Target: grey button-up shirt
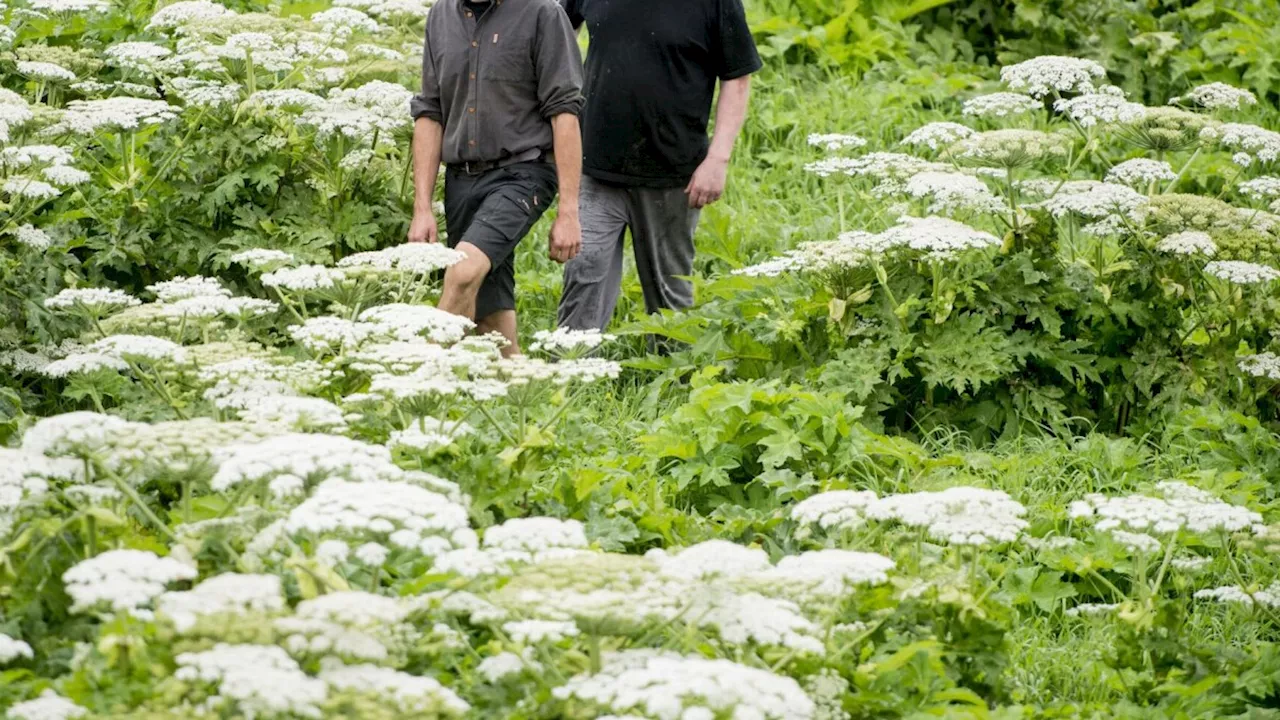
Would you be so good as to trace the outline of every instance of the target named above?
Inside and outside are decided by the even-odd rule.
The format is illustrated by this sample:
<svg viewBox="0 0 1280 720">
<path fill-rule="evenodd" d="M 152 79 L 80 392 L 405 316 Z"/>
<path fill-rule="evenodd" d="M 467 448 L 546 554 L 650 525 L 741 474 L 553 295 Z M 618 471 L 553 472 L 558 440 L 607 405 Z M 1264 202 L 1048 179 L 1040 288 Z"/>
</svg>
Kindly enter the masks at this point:
<svg viewBox="0 0 1280 720">
<path fill-rule="evenodd" d="M 459 0 L 440 0 L 429 12 L 425 37 L 421 92 L 411 103 L 413 118 L 428 117 L 444 126 L 443 161 L 447 164 L 514 161 L 553 147 L 553 135 L 550 119 L 558 114 L 579 114 L 583 105 L 583 71 L 580 51 L 568 18 L 556 0 L 494 0 L 478 20 Z"/>
</svg>

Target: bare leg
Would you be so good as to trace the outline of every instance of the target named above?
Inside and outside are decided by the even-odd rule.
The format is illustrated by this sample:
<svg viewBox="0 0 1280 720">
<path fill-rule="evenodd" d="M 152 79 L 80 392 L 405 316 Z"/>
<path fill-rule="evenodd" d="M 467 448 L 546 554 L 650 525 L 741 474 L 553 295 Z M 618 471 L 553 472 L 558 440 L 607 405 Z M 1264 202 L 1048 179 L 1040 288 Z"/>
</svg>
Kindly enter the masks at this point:
<svg viewBox="0 0 1280 720">
<path fill-rule="evenodd" d="M 464 241 L 455 248 L 466 256 L 463 261 L 452 266 L 446 270 L 442 295 L 438 305 L 439 309 L 475 320 L 477 294 L 491 266 L 488 257 L 475 246 Z"/>
<path fill-rule="evenodd" d="M 477 334 L 484 334 L 498 332 L 508 340 L 508 345 L 501 350 L 504 357 L 510 357 L 521 353 L 517 332 L 517 316 L 515 310 L 502 310 L 491 314 L 477 322 Z"/>
</svg>

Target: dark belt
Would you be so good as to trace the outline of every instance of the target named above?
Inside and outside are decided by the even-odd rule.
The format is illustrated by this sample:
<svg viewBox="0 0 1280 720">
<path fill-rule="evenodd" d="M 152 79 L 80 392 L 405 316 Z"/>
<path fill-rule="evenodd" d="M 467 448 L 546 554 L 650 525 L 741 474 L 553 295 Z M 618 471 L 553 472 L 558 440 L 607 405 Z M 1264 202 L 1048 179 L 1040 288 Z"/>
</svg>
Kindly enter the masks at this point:
<svg viewBox="0 0 1280 720">
<path fill-rule="evenodd" d="M 449 164 L 448 169 L 468 175 L 480 175 L 504 167 L 520 163 L 544 161 L 550 154 L 545 150 L 536 148 L 531 150 L 497 160 L 487 161 L 474 161 Z"/>
</svg>

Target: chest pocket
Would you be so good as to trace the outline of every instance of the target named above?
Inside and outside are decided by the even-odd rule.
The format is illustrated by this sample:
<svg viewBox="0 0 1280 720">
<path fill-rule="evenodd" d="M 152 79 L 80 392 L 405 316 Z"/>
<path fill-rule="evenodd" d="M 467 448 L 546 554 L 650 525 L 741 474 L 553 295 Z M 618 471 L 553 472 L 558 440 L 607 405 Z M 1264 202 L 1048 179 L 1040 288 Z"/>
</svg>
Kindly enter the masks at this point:
<svg viewBox="0 0 1280 720">
<path fill-rule="evenodd" d="M 533 83 L 535 76 L 532 42 L 532 38 L 508 37 L 498 34 L 495 43 L 495 33 L 489 32 L 481 36 L 481 77 L 490 80 L 521 83 Z"/>
</svg>

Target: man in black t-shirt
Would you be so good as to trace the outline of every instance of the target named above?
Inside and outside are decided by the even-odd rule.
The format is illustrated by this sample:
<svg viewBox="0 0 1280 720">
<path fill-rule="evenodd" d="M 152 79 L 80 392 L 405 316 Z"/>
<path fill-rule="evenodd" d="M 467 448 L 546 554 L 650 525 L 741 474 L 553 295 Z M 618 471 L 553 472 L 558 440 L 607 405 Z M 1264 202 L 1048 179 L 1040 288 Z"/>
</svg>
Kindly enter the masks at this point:
<svg viewBox="0 0 1280 720">
<path fill-rule="evenodd" d="M 647 312 L 687 308 L 693 304 L 692 274 L 694 255 L 693 235 L 700 209 L 718 200 L 723 193 L 730 156 L 747 111 L 750 76 L 762 66 L 740 0 L 561 0 L 575 28 L 585 24 L 590 34 L 583 115 L 584 154 L 580 217 L 583 231 L 581 253 L 567 264 L 558 324 L 571 329 L 603 329 L 609 324 L 620 290 L 625 232 L 630 229 Z M 707 131 L 717 80 L 720 85 L 714 137 L 708 140 Z"/>
</svg>

